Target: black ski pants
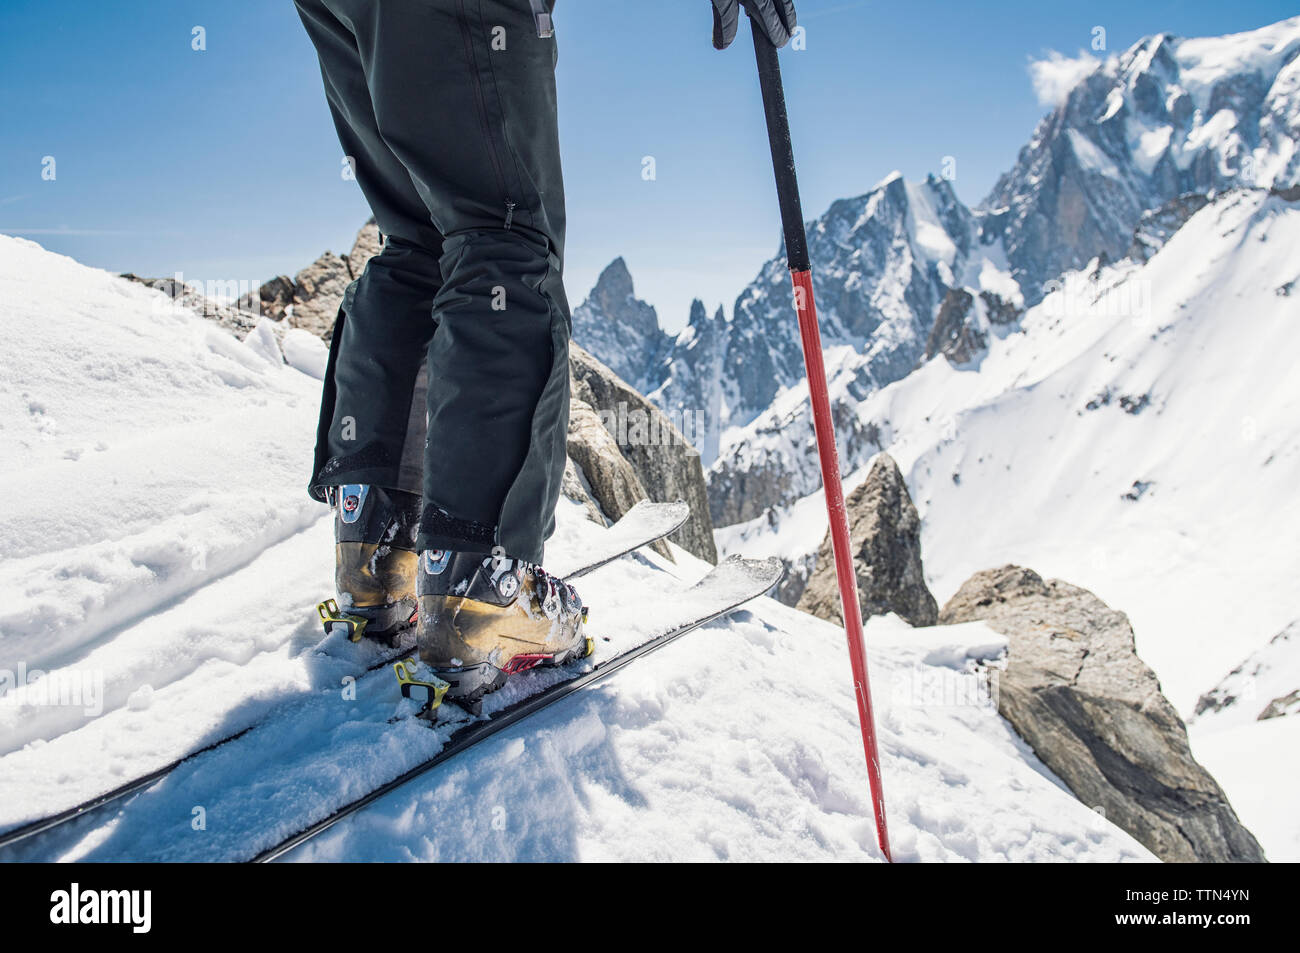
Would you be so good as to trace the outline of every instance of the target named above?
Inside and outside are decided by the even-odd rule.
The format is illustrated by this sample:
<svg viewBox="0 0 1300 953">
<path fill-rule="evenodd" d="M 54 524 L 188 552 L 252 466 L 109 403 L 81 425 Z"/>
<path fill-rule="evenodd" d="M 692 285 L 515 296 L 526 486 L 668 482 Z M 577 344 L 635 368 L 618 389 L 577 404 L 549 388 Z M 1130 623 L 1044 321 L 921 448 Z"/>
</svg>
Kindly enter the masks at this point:
<svg viewBox="0 0 1300 953">
<path fill-rule="evenodd" d="M 554 37 L 542 37 L 531 0 L 294 0 L 319 57 L 327 97 L 343 149 L 386 243 L 346 293 L 332 338 L 310 493 L 323 501 L 330 486 L 359 483 L 423 494 L 419 548 L 493 551 L 537 563 L 551 531 L 565 463 L 569 389 L 568 369 L 569 309 L 562 283 L 564 197 L 558 144 Z"/>
</svg>

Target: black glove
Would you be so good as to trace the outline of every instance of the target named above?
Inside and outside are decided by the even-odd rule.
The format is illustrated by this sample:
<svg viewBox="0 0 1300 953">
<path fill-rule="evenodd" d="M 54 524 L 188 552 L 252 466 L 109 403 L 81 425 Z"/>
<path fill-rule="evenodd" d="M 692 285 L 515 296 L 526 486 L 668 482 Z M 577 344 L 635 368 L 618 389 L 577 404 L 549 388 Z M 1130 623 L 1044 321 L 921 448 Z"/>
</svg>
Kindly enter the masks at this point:
<svg viewBox="0 0 1300 953">
<path fill-rule="evenodd" d="M 796 26 L 796 17 L 793 0 L 713 0 L 713 44 L 716 49 L 722 50 L 728 47 L 736 36 L 739 19 L 739 7 L 743 6 L 748 14 L 761 28 L 774 45 L 779 48 L 785 45 Z"/>
</svg>

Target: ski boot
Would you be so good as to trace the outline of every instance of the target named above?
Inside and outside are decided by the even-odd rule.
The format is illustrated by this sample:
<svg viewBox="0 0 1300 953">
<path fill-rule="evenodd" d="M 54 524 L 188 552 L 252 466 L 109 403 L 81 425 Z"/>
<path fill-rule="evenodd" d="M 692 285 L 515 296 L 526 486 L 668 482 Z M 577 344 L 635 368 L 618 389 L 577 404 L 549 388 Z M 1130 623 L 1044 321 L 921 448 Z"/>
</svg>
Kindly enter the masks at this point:
<svg viewBox="0 0 1300 953">
<path fill-rule="evenodd" d="M 557 665 L 592 654 L 594 643 L 585 633 L 587 611 L 572 586 L 546 573 L 541 567 L 505 557 L 446 550 L 425 550 L 420 557 L 418 573 L 418 662 L 413 658 L 395 666 L 403 696 L 421 699 L 427 712 L 436 710 L 445 697 L 473 714 L 478 714 L 483 696 L 504 686 L 509 677 L 543 665 Z"/>
<path fill-rule="evenodd" d="M 319 604 L 318 611 L 327 634 L 340 629 L 354 643 L 365 637 L 391 645 L 415 622 L 417 607 L 415 581 L 418 556 L 415 547 L 421 500 L 419 495 L 367 485 L 348 485 L 331 488 L 329 498 L 335 509 L 336 588 L 339 600 L 329 599 Z"/>
</svg>

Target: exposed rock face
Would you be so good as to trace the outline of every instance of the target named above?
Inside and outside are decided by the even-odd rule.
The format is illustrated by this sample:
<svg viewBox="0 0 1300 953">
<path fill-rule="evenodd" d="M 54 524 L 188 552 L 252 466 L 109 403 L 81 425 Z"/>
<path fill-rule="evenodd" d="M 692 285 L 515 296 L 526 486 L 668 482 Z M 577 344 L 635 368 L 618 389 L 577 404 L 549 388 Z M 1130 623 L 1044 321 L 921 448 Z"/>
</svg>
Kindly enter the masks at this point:
<svg viewBox="0 0 1300 953">
<path fill-rule="evenodd" d="M 595 497 L 592 489 L 583 472 L 574 462 L 570 455 L 566 460 L 566 464 L 561 486 L 561 496 L 583 506 L 588 519 L 602 525 L 607 525 L 608 521 Z"/>
<path fill-rule="evenodd" d="M 965 289 L 955 288 L 949 290 L 940 307 L 927 342 L 924 358 L 928 360 L 941 352 L 954 364 L 967 364 L 981 354 L 987 346 L 987 339 L 980 330 L 969 321 L 975 302 L 974 296 Z"/>
<path fill-rule="evenodd" d="M 690 440 L 700 451 L 703 463 L 714 460 L 719 453 L 719 433 L 716 423 L 722 419 L 722 382 L 729 326 L 721 305 L 711 318 L 701 300 L 695 298 L 691 305 L 687 327 L 674 339 L 658 367 L 647 371 L 654 389 L 646 392 L 650 401 L 673 414 L 685 424 L 690 421 Z"/>
<path fill-rule="evenodd" d="M 348 285 L 361 275 L 369 258 L 381 250 L 380 234 L 372 217 L 360 230 L 346 258 L 327 251 L 293 278 L 279 276 L 261 285 L 258 290 L 240 299 L 238 307 L 246 311 L 255 311 L 278 322 L 288 316 L 288 326 L 307 330 L 329 342 L 338 310 Z"/>
<path fill-rule="evenodd" d="M 1002 335 L 1022 317 L 1023 311 L 1016 303 L 1006 300 L 995 293 L 985 290 L 976 295 L 963 288 L 952 288 L 946 295 L 937 314 L 926 345 L 924 360 L 928 360 L 941 353 L 955 366 L 976 365 L 986 352 L 991 334 Z"/>
<path fill-rule="evenodd" d="M 353 281 L 346 259 L 326 251 L 313 263 L 299 272 L 294 279 L 294 294 L 289 322 L 293 327 L 302 328 L 328 341 L 331 336 L 338 309 L 348 285 Z"/>
<path fill-rule="evenodd" d="M 879 453 L 865 482 L 852 493 L 847 503 L 858 589 L 865 617 L 893 612 L 915 626 L 933 625 L 938 619 L 938 606 L 924 579 L 920 543 L 920 522 L 899 467 L 888 454 Z M 801 609 L 826 620 L 843 621 L 829 531 L 818 553 L 816 565 L 797 606 Z"/>
<path fill-rule="evenodd" d="M 922 183 L 909 183 L 894 173 L 863 195 L 834 201 L 825 214 L 809 225 L 808 236 L 816 300 L 824 342 L 852 348 L 852 389 L 861 397 L 910 373 L 923 354 L 936 310 L 947 292 L 981 253 L 975 242 L 976 228 L 971 212 L 957 199 L 949 181 L 932 176 Z M 781 389 L 797 385 L 805 373 L 785 253 L 782 246 L 737 298 L 730 319 L 692 315 L 691 325 L 675 340 L 659 373 L 662 383 L 650 392 L 657 403 L 671 414 L 699 410 L 704 411 L 707 437 L 699 438 L 711 467 L 720 433 L 727 427 L 745 425 L 771 406 Z"/>
<path fill-rule="evenodd" d="M 1210 202 L 1208 195 L 1188 192 L 1173 199 L 1158 208 L 1144 212 L 1135 230 L 1128 254 L 1136 260 L 1144 261 L 1149 260 L 1190 217 Z"/>
<path fill-rule="evenodd" d="M 599 417 L 589 403 L 573 398 L 570 403 L 570 414 L 567 443 L 569 459 L 581 471 L 592 496 L 606 515 L 612 520 L 618 519 L 638 502 L 647 498 L 646 492 L 632 467 L 619 451 L 616 441 L 604 428 Z"/>
<path fill-rule="evenodd" d="M 1218 38 L 1189 40 L 1165 34 L 1148 37 L 1103 62 L 1070 90 L 1064 102 L 1041 122 L 1012 169 L 1002 176 L 982 205 L 983 241 L 1002 240 L 1012 268 L 1030 306 L 1042 298 L 1044 284 L 1104 253 L 1113 261 L 1125 255 L 1144 210 L 1155 209 L 1185 193 L 1203 194 L 1238 186 L 1287 188 L 1298 184 L 1300 158 L 1293 147 L 1300 134 L 1300 88 L 1295 81 L 1295 59 L 1300 47 L 1300 19 L 1294 18 L 1251 32 Z"/>
<path fill-rule="evenodd" d="M 1196 704 L 1192 720 L 1199 724 L 1212 718 L 1219 727 L 1293 714 L 1300 710 L 1296 703 L 1300 696 L 1300 620 L 1295 620 L 1236 667 L 1211 690 L 1201 695 Z"/>
<path fill-rule="evenodd" d="M 1024 314 L 1023 308 L 995 293 L 985 290 L 980 293 L 979 297 L 984 307 L 985 315 L 990 324 L 997 326 L 1009 326 L 1017 323 Z"/>
<path fill-rule="evenodd" d="M 262 284 L 255 293 L 251 293 L 240 300 L 240 305 L 250 310 L 259 310 L 262 315 L 276 321 L 282 320 L 293 301 L 295 292 L 293 280 L 287 276 L 277 276 Z"/>
<path fill-rule="evenodd" d="M 1131 626 L 1123 613 L 1111 609 L 1092 593 L 1058 580 L 1045 581 L 1031 570 L 1010 565 L 972 575 L 944 607 L 939 620 L 945 624 L 981 620 L 1010 639 L 1008 666 L 998 681 L 998 710 L 1041 759 L 1085 805 L 1103 809 L 1106 816 L 1165 861 L 1263 861 L 1263 852 L 1253 836 L 1241 825 L 1217 782 L 1192 758 L 1183 721 L 1162 694 L 1154 674 L 1136 654 Z"/>
<path fill-rule="evenodd" d="M 260 315 L 241 306 L 242 300 L 231 306 L 207 297 L 198 289 L 187 283 L 179 282 L 174 278 L 144 278 L 131 273 L 124 273 L 120 277 L 161 291 L 173 300 L 176 304 L 189 309 L 198 315 L 215 323 L 242 339 L 256 327 Z"/>
<path fill-rule="evenodd" d="M 578 345 L 571 346 L 570 367 L 573 397 L 591 407 L 623 458 L 628 462 L 651 499 L 662 502 L 685 500 L 691 507 L 691 519 L 670 538 L 691 553 L 711 562 L 717 561 L 703 473 L 698 453 L 666 416 L 629 385 Z M 623 512 L 613 513 L 606 506 L 606 514 L 615 518 Z M 587 473 L 588 479 L 595 485 L 596 481 Z"/>
<path fill-rule="evenodd" d="M 1264 720 L 1292 715 L 1300 713 L 1300 688 L 1273 700 L 1260 713 L 1258 720 Z"/>
<path fill-rule="evenodd" d="M 651 380 L 670 338 L 660 327 L 656 310 L 635 296 L 632 278 L 623 258 L 619 257 L 604 269 L 586 300 L 572 310 L 573 339 L 590 353 L 596 356 L 620 377 L 642 392 L 659 382 Z"/>
<path fill-rule="evenodd" d="M 351 275 L 354 279 L 360 277 L 369 259 L 382 250 L 382 237 L 373 216 L 361 229 L 355 239 L 353 247 L 348 256 L 348 268 Z"/>
</svg>

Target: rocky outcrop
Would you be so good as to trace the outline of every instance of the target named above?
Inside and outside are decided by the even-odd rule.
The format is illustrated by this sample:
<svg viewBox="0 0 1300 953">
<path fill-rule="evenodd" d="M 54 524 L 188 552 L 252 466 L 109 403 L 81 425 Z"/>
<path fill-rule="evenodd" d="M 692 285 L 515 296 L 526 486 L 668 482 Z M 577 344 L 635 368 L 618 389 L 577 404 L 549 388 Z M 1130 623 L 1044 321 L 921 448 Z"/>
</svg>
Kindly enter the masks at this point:
<svg viewBox="0 0 1300 953">
<path fill-rule="evenodd" d="M 1300 688 L 1284 696 L 1273 699 L 1263 710 L 1258 717 L 1260 721 L 1293 715 L 1300 713 Z"/>
<path fill-rule="evenodd" d="M 1144 212 L 1135 230 L 1128 254 L 1137 261 L 1148 261 L 1187 220 L 1209 203 L 1209 196 L 1198 193 L 1186 193 L 1175 198 L 1155 209 Z"/>
<path fill-rule="evenodd" d="M 595 497 L 592 489 L 583 472 L 575 463 L 571 455 L 566 460 L 566 464 L 561 486 L 561 496 L 580 505 L 585 509 L 587 519 L 605 526 L 608 521 Z"/>
<path fill-rule="evenodd" d="M 382 250 L 382 236 L 373 217 L 360 229 L 348 257 L 348 268 L 351 275 L 354 279 L 360 277 L 369 259 Z"/>
<path fill-rule="evenodd" d="M 954 288 L 949 290 L 940 306 L 928 339 L 923 360 L 927 361 L 942 353 L 953 365 L 964 366 L 976 363 L 986 352 L 991 334 L 1003 334 L 1023 316 L 1023 309 L 1015 302 L 1007 300 L 996 293 L 984 290 L 975 295 L 965 288 Z"/>
<path fill-rule="evenodd" d="M 591 408 L 621 455 L 631 467 L 648 497 L 661 502 L 685 500 L 691 508 L 691 516 L 686 524 L 669 538 L 692 554 L 712 562 L 718 560 L 709 515 L 707 494 L 699 454 L 667 417 L 644 397 L 576 343 L 571 347 L 570 368 L 573 398 Z M 612 512 L 606 507 L 606 514 L 616 519 L 624 511 Z M 597 482 L 587 473 L 594 487 Z"/>
<path fill-rule="evenodd" d="M 579 468 L 593 497 L 605 515 L 615 521 L 648 495 L 636 473 L 620 452 L 614 437 L 607 432 L 595 410 L 585 401 L 572 399 L 570 405 L 567 445 L 569 459 Z"/>
<path fill-rule="evenodd" d="M 1199 697 L 1191 720 L 1199 724 L 1212 718 L 1219 728 L 1293 714 L 1300 709 L 1300 621 L 1295 620 L 1237 666 L 1213 688 Z"/>
<path fill-rule="evenodd" d="M 362 274 L 368 259 L 381 250 L 380 234 L 373 218 L 359 231 L 352 248 L 346 257 L 327 251 L 293 278 L 278 276 L 262 284 L 256 291 L 244 296 L 236 305 L 242 310 L 256 312 L 278 322 L 287 318 L 288 326 L 307 330 L 329 342 L 338 310 L 348 285 Z"/>
<path fill-rule="evenodd" d="M 258 314 L 245 308 L 238 302 L 232 306 L 208 297 L 200 290 L 189 284 L 173 278 L 144 278 L 129 272 L 119 275 L 124 279 L 148 286 L 165 294 L 177 305 L 187 308 L 196 314 L 217 324 L 241 339 L 247 336 L 257 325 L 259 318 Z"/>
<path fill-rule="evenodd" d="M 331 337 L 335 320 L 346 289 L 353 279 L 347 259 L 326 251 L 314 262 L 299 272 L 294 279 L 294 295 L 288 321 L 291 326 L 304 329 L 328 341 Z"/>
<path fill-rule="evenodd" d="M 937 354 L 943 353 L 953 364 L 969 364 L 986 349 L 988 341 L 982 331 L 970 321 L 976 298 L 968 291 L 961 288 L 953 288 L 948 291 L 938 311 L 926 345 L 924 360 L 930 360 Z"/>
<path fill-rule="evenodd" d="M 1136 654 L 1130 621 L 1090 592 L 1057 580 L 1044 580 L 1031 570 L 1010 565 L 972 575 L 944 607 L 939 622 L 949 624 L 980 620 L 1009 638 L 1008 662 L 997 683 L 998 711 L 1081 802 L 1099 811 L 1165 861 L 1263 861 L 1263 852 L 1254 837 L 1239 821 L 1217 783 L 1192 757 L 1184 724 L 1160 690 L 1155 675 Z"/>
<path fill-rule="evenodd" d="M 278 322 L 283 319 L 289 307 L 293 304 L 295 291 L 294 281 L 290 277 L 281 275 L 271 279 L 260 286 L 255 293 L 251 293 L 240 300 L 240 305 L 250 310 L 260 309 L 260 314 Z"/>
<path fill-rule="evenodd" d="M 924 581 L 920 541 L 920 521 L 897 464 L 887 453 L 878 454 L 865 482 L 850 495 L 847 504 L 858 589 L 864 617 L 895 613 L 916 627 L 935 624 L 938 614 L 937 603 Z M 828 532 L 817 555 L 816 565 L 797 607 L 826 620 L 842 621 L 833 555 Z"/>
</svg>

